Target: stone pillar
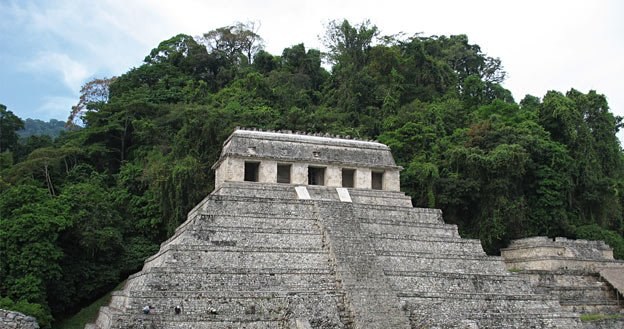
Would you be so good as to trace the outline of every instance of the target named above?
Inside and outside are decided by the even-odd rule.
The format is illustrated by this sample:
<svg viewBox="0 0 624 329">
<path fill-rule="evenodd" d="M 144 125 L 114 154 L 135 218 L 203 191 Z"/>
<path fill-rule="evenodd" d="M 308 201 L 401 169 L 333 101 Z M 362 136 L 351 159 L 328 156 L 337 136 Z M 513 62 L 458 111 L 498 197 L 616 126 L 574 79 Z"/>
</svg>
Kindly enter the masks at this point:
<svg viewBox="0 0 624 329">
<path fill-rule="evenodd" d="M 215 173 L 215 183 L 216 187 L 220 186 L 223 182 L 230 181 L 244 181 L 244 162 L 242 159 L 227 157 L 220 164 Z"/>
<path fill-rule="evenodd" d="M 264 160 L 260 162 L 259 170 L 259 174 L 258 181 L 264 183 L 277 183 L 277 162 L 269 160 Z"/>
<path fill-rule="evenodd" d="M 400 178 L 399 171 L 397 170 L 387 170 L 384 172 L 383 181 L 383 190 L 392 191 L 400 191 Z"/>
<path fill-rule="evenodd" d="M 371 189 L 371 169 L 367 168 L 357 168 L 355 173 L 355 177 L 354 188 L 365 189 Z"/>
<path fill-rule="evenodd" d="M 328 166 L 327 168 L 326 166 L 325 177 L 325 185 L 331 187 L 341 187 L 342 185 L 342 172 L 341 168 L 334 166 Z"/>
<path fill-rule="evenodd" d="M 296 185 L 307 185 L 308 183 L 308 165 L 303 163 L 293 163 L 291 169 L 291 184 Z"/>
</svg>

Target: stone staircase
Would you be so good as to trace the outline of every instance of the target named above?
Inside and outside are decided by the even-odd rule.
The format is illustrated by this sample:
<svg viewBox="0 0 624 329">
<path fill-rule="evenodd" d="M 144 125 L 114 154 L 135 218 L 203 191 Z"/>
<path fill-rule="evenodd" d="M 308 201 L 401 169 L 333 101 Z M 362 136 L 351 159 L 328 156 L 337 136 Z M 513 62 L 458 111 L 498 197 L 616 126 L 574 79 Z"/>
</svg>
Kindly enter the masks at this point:
<svg viewBox="0 0 624 329">
<path fill-rule="evenodd" d="M 376 255 L 392 288 L 399 298 L 404 310 L 408 312 L 412 328 L 575 328 L 579 326 L 578 315 L 568 312 L 562 312 L 557 299 L 543 294 L 537 294 L 527 278 L 521 278 L 508 273 L 500 257 L 486 256 L 478 240 L 460 239 L 456 226 L 444 224 L 439 210 L 354 204 L 355 212 L 364 229 L 372 239 Z"/>
<path fill-rule="evenodd" d="M 382 268 L 378 264 L 373 240 L 360 226 L 358 219 L 354 215 L 354 206 L 350 203 L 326 202 L 317 202 L 319 220 L 323 225 L 330 247 L 330 251 L 336 270 L 336 274 L 341 290 L 345 291 L 346 295 L 347 308 L 351 314 L 354 328 L 363 328 L 380 329 L 384 328 L 409 329 L 410 325 L 406 314 L 400 308 L 399 300 L 389 285 Z"/>
<path fill-rule="evenodd" d="M 340 202 L 335 189 L 324 187 L 309 188 L 310 200 L 299 200 L 293 186 L 280 184 L 226 183 L 190 211 L 188 220 L 179 227 L 173 236 L 162 244 L 159 252 L 146 260 L 142 271 L 131 276 L 122 291 L 114 292 L 110 305 L 101 309 L 97 322 L 86 327 L 91 329 L 146 328 L 198 329 L 209 328 L 256 328 L 260 329 L 323 328 L 367 329 L 398 328 L 580 328 L 577 314 L 561 309 L 557 298 L 542 294 L 532 288 L 530 279 L 508 273 L 499 257 L 486 256 L 477 240 L 460 239 L 456 226 L 444 224 L 440 210 L 412 208 L 406 195 L 397 192 L 349 190 L 353 202 Z M 146 304 L 155 307 L 149 315 L 142 314 L 141 310 Z M 178 316 L 172 310 L 177 304 L 183 308 Z"/>
<path fill-rule="evenodd" d="M 596 273 L 590 273 L 585 271 L 573 270 L 543 271 L 537 270 L 529 270 L 521 272 L 530 277 L 533 284 L 537 287 L 540 292 L 550 294 L 558 298 L 563 309 L 573 312 L 584 313 L 589 313 L 612 314 L 621 312 L 623 303 L 619 301 L 616 292 L 611 285 L 604 280 Z"/>
<path fill-rule="evenodd" d="M 574 240 L 563 238 L 531 237 L 512 241 L 509 247 L 502 250 L 502 254 L 508 267 L 513 268 L 518 276 L 528 277 L 532 285 L 541 293 L 548 294 L 557 298 L 564 310 L 603 319 L 599 321 L 588 321 L 583 323 L 585 328 L 615 329 L 624 327 L 624 304 L 621 300 L 621 291 L 617 288 L 624 286 L 624 262 L 614 259 L 612 249 L 602 241 Z"/>
</svg>

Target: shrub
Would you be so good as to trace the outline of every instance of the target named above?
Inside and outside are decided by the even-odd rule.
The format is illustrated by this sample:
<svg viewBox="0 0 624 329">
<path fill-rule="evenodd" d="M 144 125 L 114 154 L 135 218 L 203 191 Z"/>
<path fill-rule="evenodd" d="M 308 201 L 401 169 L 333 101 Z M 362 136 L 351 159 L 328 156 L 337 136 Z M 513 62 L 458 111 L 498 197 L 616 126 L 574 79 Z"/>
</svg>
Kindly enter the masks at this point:
<svg viewBox="0 0 624 329">
<path fill-rule="evenodd" d="M 577 238 L 581 239 L 594 240 L 601 240 L 607 243 L 613 250 L 614 254 L 614 258 L 619 259 L 624 259 L 624 237 L 615 232 L 601 227 L 595 224 L 578 227 L 575 232 Z"/>
</svg>

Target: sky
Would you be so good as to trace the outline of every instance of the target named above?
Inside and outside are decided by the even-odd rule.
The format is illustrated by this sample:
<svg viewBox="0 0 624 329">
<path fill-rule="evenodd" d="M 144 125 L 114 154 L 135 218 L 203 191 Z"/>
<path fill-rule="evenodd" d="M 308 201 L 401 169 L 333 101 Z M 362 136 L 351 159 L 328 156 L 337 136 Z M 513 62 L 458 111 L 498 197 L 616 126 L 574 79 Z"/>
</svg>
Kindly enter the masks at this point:
<svg viewBox="0 0 624 329">
<path fill-rule="evenodd" d="M 72 105 L 77 104 L 81 86 L 92 79 L 120 75 L 141 64 L 145 56 L 162 41 L 181 33 L 198 36 L 211 30 L 239 22 L 256 22 L 268 52 L 279 56 L 284 48 L 303 42 L 307 48 L 323 49 L 320 39 L 328 22 L 347 18 L 353 25 L 369 19 L 385 36 L 402 32 L 408 35 L 419 33 L 424 36 L 466 34 L 470 42 L 479 45 L 488 56 L 500 58 L 507 73 L 503 86 L 511 91 L 518 102 L 527 94 L 542 98 L 548 90 L 567 91 L 573 88 L 585 93 L 592 89 L 605 95 L 614 114 L 624 116 L 624 1 L 531 0 L 411 1 L 325 0 L 305 1 L 281 0 L 255 1 L 229 0 L 223 1 L 176 0 L 0 0 L 0 103 L 21 118 L 66 120 Z"/>
</svg>

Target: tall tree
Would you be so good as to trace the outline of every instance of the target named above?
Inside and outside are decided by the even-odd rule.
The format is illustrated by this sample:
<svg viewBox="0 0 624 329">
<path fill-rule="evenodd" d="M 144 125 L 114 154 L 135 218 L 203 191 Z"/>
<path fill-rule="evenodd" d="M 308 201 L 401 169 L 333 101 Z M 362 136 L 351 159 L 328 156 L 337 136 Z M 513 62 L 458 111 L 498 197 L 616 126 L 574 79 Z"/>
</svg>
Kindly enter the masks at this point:
<svg viewBox="0 0 624 329">
<path fill-rule="evenodd" d="M 375 39 L 379 34 L 378 28 L 367 20 L 354 26 L 350 24 L 346 19 L 341 22 L 335 21 L 330 21 L 326 27 L 326 32 L 323 40 L 324 46 L 328 49 L 327 56 L 329 63 L 333 65 L 352 66 L 355 68 L 362 68 L 367 62 L 367 56 L 374 43 Z"/>
<path fill-rule="evenodd" d="M 263 39 L 257 34 L 259 27 L 255 22 L 243 23 L 239 22 L 233 25 L 221 27 L 203 34 L 203 41 L 210 52 L 221 54 L 226 58 L 233 62 L 238 62 L 242 55 L 249 65 L 252 63 L 253 57 L 257 52 L 263 49 Z"/>
<path fill-rule="evenodd" d="M 103 104 L 107 102 L 109 98 L 109 89 L 111 84 L 117 77 L 106 78 L 96 78 L 86 83 L 81 87 L 79 102 L 71 108 L 70 114 L 65 125 L 70 128 L 76 128 L 79 124 L 78 120 L 81 120 L 86 111 L 94 109 L 98 104 Z"/>
<path fill-rule="evenodd" d="M 17 145 L 17 142 L 19 138 L 17 131 L 24 128 L 24 122 L 11 111 L 7 110 L 6 106 L 0 103 L 0 153 L 9 150 L 14 150 Z"/>
</svg>

